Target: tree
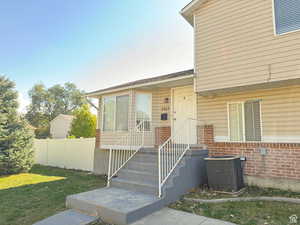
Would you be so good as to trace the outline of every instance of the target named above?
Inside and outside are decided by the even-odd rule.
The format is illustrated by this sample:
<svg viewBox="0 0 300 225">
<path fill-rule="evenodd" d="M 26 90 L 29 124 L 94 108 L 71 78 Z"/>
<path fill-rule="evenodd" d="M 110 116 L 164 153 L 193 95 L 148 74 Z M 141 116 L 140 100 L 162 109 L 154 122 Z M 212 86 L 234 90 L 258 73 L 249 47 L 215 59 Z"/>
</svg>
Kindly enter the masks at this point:
<svg viewBox="0 0 300 225">
<path fill-rule="evenodd" d="M 60 114 L 72 114 L 74 110 L 78 109 L 81 106 L 87 102 L 83 97 L 84 93 L 78 89 L 74 84 L 70 83 L 66 83 L 63 85 L 55 85 L 47 89 L 43 84 L 36 84 L 29 92 L 29 96 L 31 100 L 31 104 L 29 105 L 28 110 L 25 117 L 29 121 L 31 125 L 37 128 L 35 132 L 37 138 L 44 138 L 49 137 L 50 133 L 50 121 Z"/>
<path fill-rule="evenodd" d="M 86 138 L 91 137 L 95 137 L 96 133 L 96 116 L 91 113 L 89 105 L 85 104 L 84 105 L 73 113 L 75 117 L 72 122 L 70 134 L 71 136 L 75 136 L 77 138 L 83 137 Z"/>
<path fill-rule="evenodd" d="M 32 166 L 34 162 L 33 158 L 34 154 L 33 149 L 33 134 L 28 125 L 24 119 L 18 115 L 17 110 L 18 106 L 17 97 L 17 93 L 15 90 L 15 84 L 3 76 L 0 76 L 0 174 L 10 174 L 14 173 L 25 172 L 29 170 Z"/>
</svg>

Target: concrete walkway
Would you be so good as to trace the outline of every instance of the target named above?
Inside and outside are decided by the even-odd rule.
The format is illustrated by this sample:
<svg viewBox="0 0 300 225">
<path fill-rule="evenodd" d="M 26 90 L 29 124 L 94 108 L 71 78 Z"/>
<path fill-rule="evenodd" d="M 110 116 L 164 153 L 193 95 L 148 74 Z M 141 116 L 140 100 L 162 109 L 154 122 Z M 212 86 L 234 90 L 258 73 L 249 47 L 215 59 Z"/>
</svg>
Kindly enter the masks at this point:
<svg viewBox="0 0 300 225">
<path fill-rule="evenodd" d="M 219 220 L 209 218 L 189 213 L 168 208 L 163 208 L 163 209 L 159 211 L 147 216 L 140 220 L 130 225 L 233 225 L 235 224 Z"/>
<path fill-rule="evenodd" d="M 189 213 L 168 208 L 163 208 L 163 209 L 145 217 L 130 225 L 235 225 L 232 223 L 218 220 L 196 215 Z M 89 216 L 86 215 L 73 210 L 67 210 L 57 214 L 53 216 L 47 218 L 34 224 L 35 225 L 88 225 L 97 220 L 97 217 Z"/>
</svg>

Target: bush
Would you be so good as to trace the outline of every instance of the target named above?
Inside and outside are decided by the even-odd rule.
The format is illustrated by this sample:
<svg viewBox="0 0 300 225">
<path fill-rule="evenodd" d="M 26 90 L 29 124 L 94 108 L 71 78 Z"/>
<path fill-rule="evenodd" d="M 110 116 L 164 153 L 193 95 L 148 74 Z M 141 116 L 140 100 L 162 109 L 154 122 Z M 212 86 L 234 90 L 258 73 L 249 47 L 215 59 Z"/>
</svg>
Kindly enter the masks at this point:
<svg viewBox="0 0 300 225">
<path fill-rule="evenodd" d="M 89 105 L 85 104 L 77 110 L 74 113 L 75 118 L 73 119 L 71 127 L 70 136 L 74 136 L 77 138 L 83 137 L 84 138 L 95 137 L 96 133 L 96 116 L 91 113 L 90 110 Z"/>
<path fill-rule="evenodd" d="M 13 89 L 15 88 L 15 84 L 6 78 L 0 75 L 0 174 L 11 174 L 15 173 L 26 172 L 30 170 L 34 162 L 33 141 L 33 134 L 25 120 L 18 115 L 17 110 L 18 106 L 17 99 L 17 92 Z"/>
</svg>

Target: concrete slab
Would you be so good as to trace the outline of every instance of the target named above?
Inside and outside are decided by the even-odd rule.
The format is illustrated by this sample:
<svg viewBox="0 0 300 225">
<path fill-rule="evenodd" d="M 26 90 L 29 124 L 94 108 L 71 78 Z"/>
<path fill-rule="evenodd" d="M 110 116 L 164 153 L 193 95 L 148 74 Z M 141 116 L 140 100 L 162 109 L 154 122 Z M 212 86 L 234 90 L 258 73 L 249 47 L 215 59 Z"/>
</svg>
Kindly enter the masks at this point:
<svg viewBox="0 0 300 225">
<path fill-rule="evenodd" d="M 97 218 L 92 216 L 85 215 L 73 210 L 67 210 L 63 212 L 62 212 L 33 224 L 34 225 L 87 225 L 97 220 Z"/>
<path fill-rule="evenodd" d="M 111 224 L 126 225 L 154 212 L 155 211 L 159 210 L 164 206 L 161 199 L 156 196 L 123 189 L 111 187 L 109 188 L 104 188 L 91 191 L 68 196 L 66 203 L 67 207 L 74 209 L 92 216 L 100 217 L 104 222 Z"/>
<path fill-rule="evenodd" d="M 185 212 L 172 209 L 168 208 L 163 208 L 163 209 L 159 211 L 147 216 L 140 220 L 136 222 L 131 224 L 132 225 L 154 225 L 152 224 L 159 225 L 181 225 L 185 224 L 192 225 L 235 225 L 232 223 L 226 222 L 197 215 Z"/>
<path fill-rule="evenodd" d="M 102 207 L 109 208 L 116 211 L 126 213 L 134 211 L 159 200 L 160 199 L 153 195 L 149 195 L 137 192 L 127 190 L 118 188 L 104 188 L 98 189 L 91 191 L 77 194 L 73 195 L 67 197 L 67 205 L 69 205 L 68 202 L 73 199 L 84 202 L 87 202 L 96 206 Z"/>
</svg>

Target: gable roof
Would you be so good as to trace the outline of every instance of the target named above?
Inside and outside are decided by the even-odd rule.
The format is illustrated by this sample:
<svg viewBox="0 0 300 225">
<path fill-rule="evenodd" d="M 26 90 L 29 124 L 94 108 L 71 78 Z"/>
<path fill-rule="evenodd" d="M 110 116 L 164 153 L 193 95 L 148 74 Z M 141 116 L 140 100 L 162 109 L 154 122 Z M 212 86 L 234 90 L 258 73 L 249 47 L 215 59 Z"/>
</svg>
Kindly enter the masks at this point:
<svg viewBox="0 0 300 225">
<path fill-rule="evenodd" d="M 153 77 L 134 81 L 111 87 L 87 93 L 86 96 L 90 97 L 100 95 L 106 93 L 124 90 L 132 88 L 140 87 L 155 83 L 160 83 L 165 82 L 171 80 L 181 79 L 189 77 L 194 76 L 194 69 L 189 69 L 191 70 L 187 70 L 169 74 Z"/>
<path fill-rule="evenodd" d="M 208 1 L 209 0 L 193 0 L 181 10 L 180 13 L 193 27 L 194 25 L 194 20 L 193 15 L 194 11 L 198 8 L 204 3 Z"/>
</svg>

